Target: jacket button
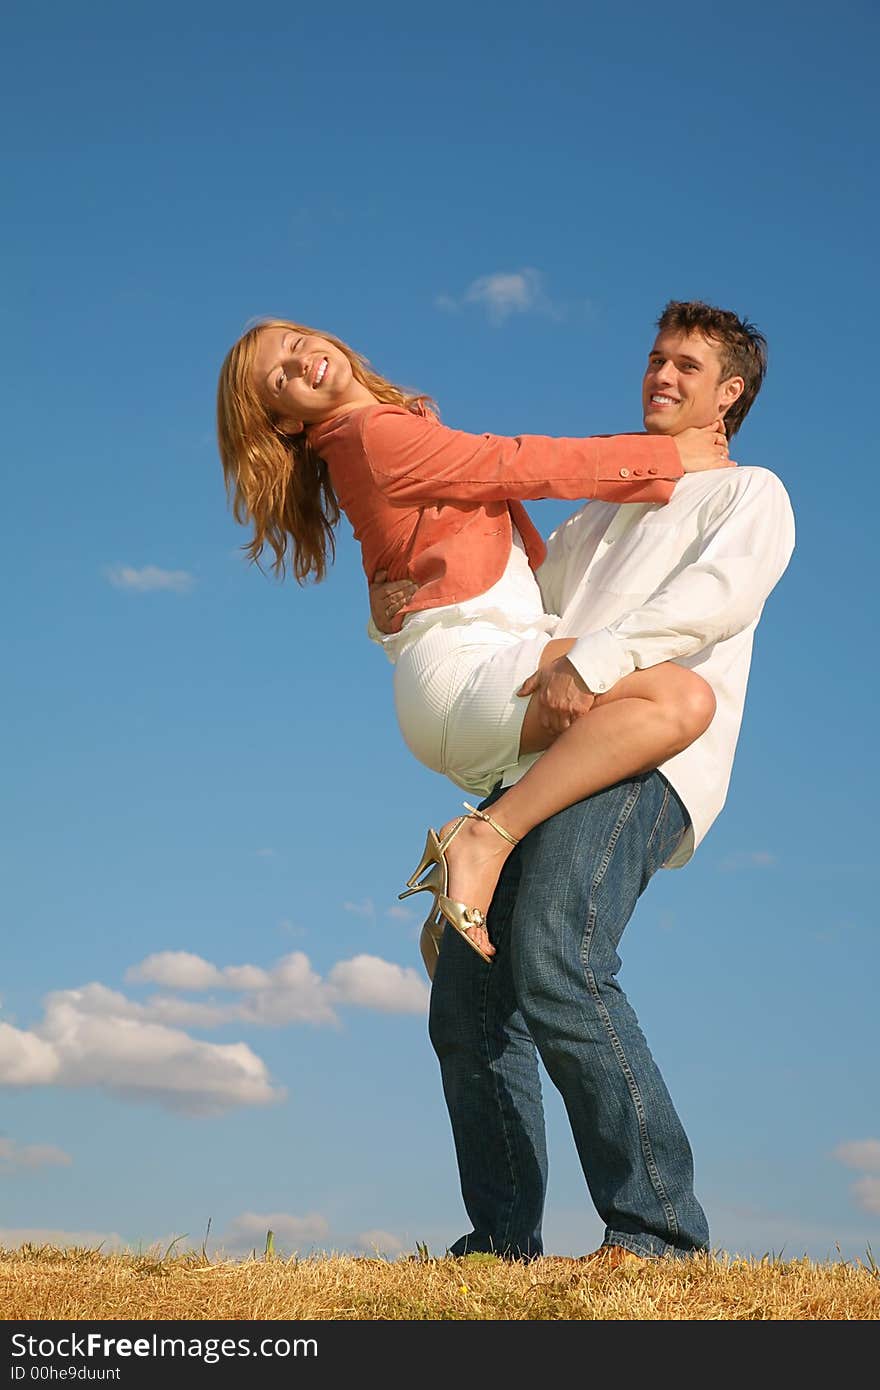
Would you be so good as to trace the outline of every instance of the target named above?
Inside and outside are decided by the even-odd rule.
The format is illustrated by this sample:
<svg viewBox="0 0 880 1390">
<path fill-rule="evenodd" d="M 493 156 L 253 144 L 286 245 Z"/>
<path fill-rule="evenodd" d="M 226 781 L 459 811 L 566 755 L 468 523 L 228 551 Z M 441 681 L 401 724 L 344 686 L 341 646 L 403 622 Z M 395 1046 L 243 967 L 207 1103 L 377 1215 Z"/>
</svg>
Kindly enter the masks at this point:
<svg viewBox="0 0 880 1390">
<path fill-rule="evenodd" d="M 633 475 L 637 477 L 643 476 L 643 470 L 637 468 L 633 470 Z"/>
<path fill-rule="evenodd" d="M 627 467 L 622 467 L 619 471 L 619 476 L 622 478 L 628 478 L 630 475 L 630 471 Z"/>
<path fill-rule="evenodd" d="M 650 475 L 656 475 L 657 471 L 658 470 L 654 467 L 649 467 L 648 471 Z"/>
</svg>

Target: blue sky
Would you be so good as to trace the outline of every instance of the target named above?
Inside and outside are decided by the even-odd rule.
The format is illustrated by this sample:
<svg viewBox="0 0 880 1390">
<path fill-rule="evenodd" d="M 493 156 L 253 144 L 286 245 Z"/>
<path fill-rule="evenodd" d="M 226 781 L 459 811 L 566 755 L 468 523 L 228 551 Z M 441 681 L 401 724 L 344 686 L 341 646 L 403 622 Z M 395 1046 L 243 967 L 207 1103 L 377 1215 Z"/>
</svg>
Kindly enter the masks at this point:
<svg viewBox="0 0 880 1390">
<path fill-rule="evenodd" d="M 390 378 L 433 394 L 447 422 L 465 429 L 574 435 L 639 429 L 639 383 L 656 316 L 668 298 L 706 298 L 754 319 L 770 339 L 769 379 L 733 450 L 739 462 L 773 468 L 788 487 L 798 523 L 798 548 L 761 621 L 729 803 L 690 866 L 655 878 L 624 938 L 622 977 L 690 1132 L 714 1246 L 731 1252 L 856 1259 L 880 1248 L 880 1117 L 877 1112 L 876 787 L 874 601 L 877 192 L 867 158 L 875 151 L 877 19 L 873 5 L 768 3 L 660 13 L 648 4 L 353 6 L 260 10 L 158 3 L 13 6 L 4 27 L 4 435 L 7 678 L 3 681 L 5 918 L 0 1023 L 0 1244 L 29 1239 L 144 1245 L 175 1238 L 234 1254 L 261 1248 L 270 1225 L 282 1250 L 442 1251 L 466 1228 L 437 1068 L 427 1037 L 418 906 L 396 902 L 430 825 L 458 810 L 458 790 L 411 759 L 394 724 L 390 666 L 366 638 L 366 587 L 347 524 L 327 583 L 303 590 L 248 569 L 225 500 L 213 432 L 215 377 L 226 348 L 254 315 L 286 315 L 343 336 Z M 546 1083 L 552 1171 L 545 1232 L 548 1252 L 583 1253 L 601 1238 L 556 1092 Z M 547 534 L 571 505 L 546 500 L 530 510 Z"/>
</svg>

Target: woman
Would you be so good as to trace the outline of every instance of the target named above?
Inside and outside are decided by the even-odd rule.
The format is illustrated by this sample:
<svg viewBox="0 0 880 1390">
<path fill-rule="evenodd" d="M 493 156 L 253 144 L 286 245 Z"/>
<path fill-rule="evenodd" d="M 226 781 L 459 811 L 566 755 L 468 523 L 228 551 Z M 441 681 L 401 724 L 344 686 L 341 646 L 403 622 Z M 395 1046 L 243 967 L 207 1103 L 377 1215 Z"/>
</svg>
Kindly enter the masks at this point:
<svg viewBox="0 0 880 1390">
<path fill-rule="evenodd" d="M 417 757 L 465 787 L 483 792 L 524 753 L 544 753 L 494 804 L 492 818 L 465 804 L 468 814 L 428 835 L 425 852 L 403 895 L 428 888 L 435 896 L 422 949 L 430 975 L 445 920 L 488 962 L 494 953 L 484 919 L 505 860 L 518 840 L 537 823 L 602 788 L 660 765 L 705 731 L 715 711 L 712 691 L 698 675 L 668 662 L 627 676 L 560 732 L 543 727 L 538 700 L 517 699 L 516 692 L 534 671 L 564 658 L 576 639 L 552 639 L 555 618 L 545 613 L 533 572 L 545 549 L 521 502 L 542 497 L 664 503 L 683 472 L 730 465 L 723 427 L 686 431 L 675 439 L 643 435 L 573 439 L 471 435 L 441 426 L 428 398 L 396 388 L 338 338 L 284 320 L 267 320 L 252 327 L 233 345 L 221 368 L 218 392 L 218 441 L 234 517 L 255 531 L 246 551 L 256 561 L 267 543 L 274 552 L 273 571 L 283 578 L 288 560 L 298 581 L 323 578 L 342 510 L 361 544 L 366 575 L 407 576 L 419 586 L 386 647 L 395 664 L 395 700 L 403 737 Z"/>
</svg>

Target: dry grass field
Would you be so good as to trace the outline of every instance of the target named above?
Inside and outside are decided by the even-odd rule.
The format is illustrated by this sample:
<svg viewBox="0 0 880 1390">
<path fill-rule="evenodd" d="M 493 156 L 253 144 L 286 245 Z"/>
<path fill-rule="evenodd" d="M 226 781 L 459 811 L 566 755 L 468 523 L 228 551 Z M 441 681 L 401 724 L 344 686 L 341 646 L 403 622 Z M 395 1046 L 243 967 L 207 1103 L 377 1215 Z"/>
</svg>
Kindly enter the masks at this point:
<svg viewBox="0 0 880 1390">
<path fill-rule="evenodd" d="M 304 1258 L 209 1259 L 203 1254 L 111 1254 L 80 1248 L 24 1247 L 17 1251 L 0 1250 L 0 1317 L 6 1320 L 519 1320 L 877 1320 L 880 1315 L 880 1270 L 868 1251 L 865 1261 L 816 1263 L 806 1260 L 703 1258 L 690 1262 L 665 1262 L 611 1271 L 556 1257 L 521 1265 L 486 1258 L 431 1258 L 424 1252 L 391 1261 L 329 1254 Z"/>
</svg>

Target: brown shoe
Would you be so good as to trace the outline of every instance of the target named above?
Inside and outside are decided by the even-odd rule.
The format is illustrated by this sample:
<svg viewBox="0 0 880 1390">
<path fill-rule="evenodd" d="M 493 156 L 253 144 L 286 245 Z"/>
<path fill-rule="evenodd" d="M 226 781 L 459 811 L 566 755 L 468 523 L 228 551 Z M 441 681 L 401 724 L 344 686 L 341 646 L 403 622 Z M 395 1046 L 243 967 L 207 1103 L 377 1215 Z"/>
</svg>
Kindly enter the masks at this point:
<svg viewBox="0 0 880 1390">
<path fill-rule="evenodd" d="M 544 1266 L 565 1268 L 573 1274 L 586 1264 L 599 1271 L 611 1271 L 621 1268 L 636 1269 L 651 1262 L 648 1257 L 642 1257 L 618 1245 L 603 1245 L 588 1255 L 577 1257 L 543 1256 L 539 1262 Z"/>
<path fill-rule="evenodd" d="M 581 1262 L 591 1264 L 604 1269 L 613 1270 L 624 1267 L 634 1268 L 646 1265 L 650 1262 L 648 1258 L 638 1255 L 624 1247 L 617 1245 L 603 1245 L 589 1255 L 581 1258 Z"/>
</svg>

